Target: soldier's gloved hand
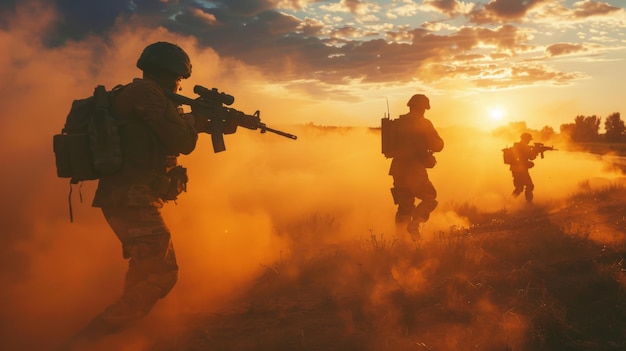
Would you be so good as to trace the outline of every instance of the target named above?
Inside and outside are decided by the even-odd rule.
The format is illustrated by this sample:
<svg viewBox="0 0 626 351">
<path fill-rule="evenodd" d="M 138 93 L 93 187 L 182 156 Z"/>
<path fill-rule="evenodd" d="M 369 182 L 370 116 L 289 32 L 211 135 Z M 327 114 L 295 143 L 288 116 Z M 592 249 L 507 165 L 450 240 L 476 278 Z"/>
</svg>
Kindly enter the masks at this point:
<svg viewBox="0 0 626 351">
<path fill-rule="evenodd" d="M 232 119 L 228 120 L 229 121 L 224 122 L 223 129 L 223 134 L 233 134 L 236 132 L 238 125 L 236 121 Z"/>
<path fill-rule="evenodd" d="M 211 132 L 211 126 L 209 121 L 208 118 L 202 115 L 198 114 L 191 113 L 186 115 L 188 116 L 186 117 L 191 118 L 191 119 L 195 129 L 197 133 L 202 133 L 200 132 L 209 133 Z"/>
<path fill-rule="evenodd" d="M 217 130 L 215 123 L 219 123 L 221 122 L 214 122 L 210 120 L 205 116 L 200 114 L 194 114 L 192 113 L 194 121 L 194 127 L 197 133 L 202 133 L 200 132 L 211 134 Z M 222 134 L 232 134 L 236 132 L 237 128 L 237 124 L 234 120 L 230 120 L 222 122 L 221 129 Z"/>
</svg>

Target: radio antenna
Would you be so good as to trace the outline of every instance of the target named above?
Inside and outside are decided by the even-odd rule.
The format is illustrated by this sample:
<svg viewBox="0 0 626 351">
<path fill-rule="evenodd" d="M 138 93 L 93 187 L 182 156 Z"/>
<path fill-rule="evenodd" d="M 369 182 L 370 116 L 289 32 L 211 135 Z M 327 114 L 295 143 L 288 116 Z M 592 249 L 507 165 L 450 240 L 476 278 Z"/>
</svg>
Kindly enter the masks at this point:
<svg viewBox="0 0 626 351">
<path fill-rule="evenodd" d="M 389 105 L 388 98 L 386 98 L 387 108 L 388 112 L 387 110 L 387 118 L 390 118 L 390 114 Z"/>
</svg>

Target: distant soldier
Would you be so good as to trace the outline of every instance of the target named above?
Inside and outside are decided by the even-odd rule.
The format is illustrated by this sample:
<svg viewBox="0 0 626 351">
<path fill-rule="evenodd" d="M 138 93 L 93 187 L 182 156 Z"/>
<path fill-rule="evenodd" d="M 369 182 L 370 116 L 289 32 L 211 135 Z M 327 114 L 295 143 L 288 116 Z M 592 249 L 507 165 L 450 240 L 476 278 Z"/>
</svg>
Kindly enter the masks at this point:
<svg viewBox="0 0 626 351">
<path fill-rule="evenodd" d="M 513 183 L 515 188 L 512 195 L 517 198 L 524 191 L 526 201 L 529 203 L 533 201 L 533 195 L 534 185 L 528 170 L 534 166 L 533 160 L 535 160 L 539 152 L 529 144 L 532 139 L 531 133 L 522 133 L 520 137 L 520 141 L 515 143 L 512 148 L 512 157 L 510 163 L 510 169 L 513 179 Z"/>
<path fill-rule="evenodd" d="M 398 206 L 395 220 L 398 225 L 407 225 L 408 232 L 414 235 L 420 235 L 420 225 L 428 220 L 431 212 L 435 209 L 438 203 L 436 199 L 437 193 L 428 176 L 427 169 L 435 167 L 436 161 L 432 153 L 442 151 L 444 144 L 443 140 L 439 135 L 430 120 L 424 117 L 425 110 L 430 109 L 429 99 L 425 95 L 415 94 L 408 102 L 409 112 L 392 121 L 387 118 L 382 119 L 383 152 L 385 156 L 393 158 L 390 169 L 389 175 L 393 176 L 394 186 L 391 190 L 394 202 Z M 422 200 L 419 204 L 415 205 L 415 198 Z"/>
</svg>

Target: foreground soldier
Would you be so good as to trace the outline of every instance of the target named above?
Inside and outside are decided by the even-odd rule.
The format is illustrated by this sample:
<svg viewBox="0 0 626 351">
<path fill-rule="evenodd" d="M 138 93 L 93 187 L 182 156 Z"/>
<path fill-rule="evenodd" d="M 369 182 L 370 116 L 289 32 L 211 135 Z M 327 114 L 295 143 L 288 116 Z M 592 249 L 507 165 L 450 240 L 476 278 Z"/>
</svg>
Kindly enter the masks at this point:
<svg viewBox="0 0 626 351">
<path fill-rule="evenodd" d="M 513 157 L 509 167 L 513 178 L 514 190 L 511 196 L 518 197 L 523 191 L 525 195 L 525 199 L 528 203 L 532 202 L 534 186 L 529 171 L 530 168 L 534 167 L 534 163 L 531 161 L 536 159 L 538 152 L 531 146 L 529 144 L 532 139 L 531 133 L 522 133 L 520 137 L 520 141 L 515 143 L 512 148 Z"/>
<path fill-rule="evenodd" d="M 165 42 L 158 42 L 145 47 L 136 65 L 143 71 L 143 79 L 136 78 L 118 93 L 113 103 L 113 114 L 121 123 L 120 132 L 122 141 L 123 169 L 118 173 L 100 179 L 92 206 L 101 208 L 108 223 L 122 244 L 123 257 L 129 260 L 123 294 L 69 341 L 62 349 L 73 350 L 91 340 L 119 331 L 148 314 L 158 300 L 166 296 L 177 282 L 178 268 L 169 230 L 164 223 L 160 210 L 164 203 L 175 199 L 185 188 L 187 181 L 186 169 L 177 164 L 177 155 L 190 153 L 195 149 L 198 132 L 211 132 L 206 118 L 181 113 L 163 93 L 181 91 L 181 80 L 190 77 L 192 67 L 188 55 L 177 45 Z M 234 133 L 236 126 L 229 126 L 227 133 Z"/>
<path fill-rule="evenodd" d="M 394 202 L 398 206 L 395 220 L 398 225 L 407 225 L 407 230 L 413 235 L 420 235 L 420 225 L 428 220 L 431 212 L 435 209 L 438 203 L 436 199 L 437 193 L 428 176 L 427 169 L 435 166 L 436 162 L 432 153 L 442 151 L 444 143 L 431 122 L 424 117 L 425 110 L 430 109 L 429 99 L 424 95 L 418 94 L 411 97 L 407 104 L 410 112 L 393 121 L 395 131 L 393 134 L 394 154 L 389 173 L 393 176 L 394 186 L 391 190 Z M 415 198 L 422 200 L 416 207 Z"/>
</svg>

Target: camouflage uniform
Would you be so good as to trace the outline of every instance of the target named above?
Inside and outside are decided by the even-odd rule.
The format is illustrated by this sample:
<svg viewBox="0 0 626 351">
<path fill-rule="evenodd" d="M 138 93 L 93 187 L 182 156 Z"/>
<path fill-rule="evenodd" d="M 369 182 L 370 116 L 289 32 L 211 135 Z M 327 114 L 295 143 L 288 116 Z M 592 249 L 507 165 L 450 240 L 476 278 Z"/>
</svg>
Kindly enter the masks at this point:
<svg viewBox="0 0 626 351">
<path fill-rule="evenodd" d="M 152 80 L 135 79 L 132 83 L 124 87 L 114 100 L 113 112 L 121 123 L 121 131 L 124 165 L 121 173 L 102 178 L 99 183 L 93 203 L 93 207 L 100 207 L 107 221 L 121 242 L 124 258 L 130 259 L 122 296 L 93 320 L 83 332 L 84 336 L 92 337 L 113 332 L 146 315 L 159 299 L 167 295 L 177 281 L 178 268 L 169 230 L 164 223 L 160 210 L 166 200 L 172 200 L 185 184 L 187 179 L 171 179 L 171 170 L 182 168 L 176 164 L 178 154 L 189 154 L 196 146 L 197 134 L 193 126 L 193 120 L 182 116 L 166 96 L 160 86 Z M 166 194 L 172 187 L 176 188 L 173 194 Z"/>
<path fill-rule="evenodd" d="M 514 190 L 512 194 L 514 197 L 518 197 L 524 191 L 526 202 L 532 202 L 534 185 L 528 170 L 534 166 L 534 163 L 530 161 L 536 159 L 537 153 L 533 151 L 533 148 L 526 143 L 522 142 L 516 142 L 513 146 L 514 161 L 510 164 L 510 169 L 513 178 Z"/>
<path fill-rule="evenodd" d="M 432 157 L 431 152 L 438 152 L 443 149 L 444 143 L 432 123 L 421 114 L 411 112 L 400 117 L 394 122 L 398 124 L 397 129 L 400 134 L 398 139 L 397 155 L 393 157 L 389 173 L 393 176 L 394 184 L 392 191 L 394 202 L 398 207 L 396 215 L 396 223 L 405 223 L 410 220 L 413 226 L 428 220 L 431 212 L 435 209 L 438 203 L 436 199 L 437 193 L 428 176 L 427 168 L 435 165 L 426 165 Z M 415 207 L 415 198 L 422 201 Z"/>
</svg>

